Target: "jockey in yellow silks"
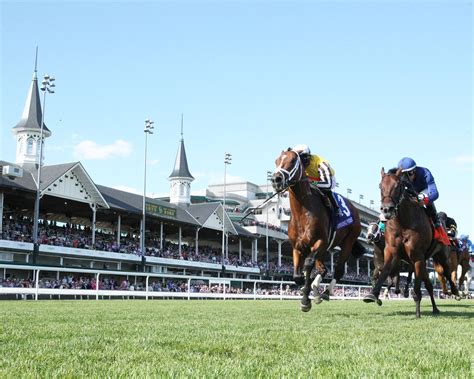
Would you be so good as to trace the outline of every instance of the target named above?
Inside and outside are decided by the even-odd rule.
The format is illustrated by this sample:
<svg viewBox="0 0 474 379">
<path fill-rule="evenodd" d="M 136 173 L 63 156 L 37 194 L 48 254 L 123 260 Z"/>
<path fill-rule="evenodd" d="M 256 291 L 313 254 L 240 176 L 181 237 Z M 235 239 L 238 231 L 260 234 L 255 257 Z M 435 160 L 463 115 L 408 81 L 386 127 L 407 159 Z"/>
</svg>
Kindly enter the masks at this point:
<svg viewBox="0 0 474 379">
<path fill-rule="evenodd" d="M 335 172 L 332 168 L 327 160 L 318 155 L 311 154 L 309 147 L 303 143 L 295 146 L 292 150 L 298 153 L 300 157 L 311 186 L 315 186 L 323 192 L 329 199 L 335 211 L 338 215 L 342 215 L 335 197 L 333 190 L 336 185 Z"/>
</svg>

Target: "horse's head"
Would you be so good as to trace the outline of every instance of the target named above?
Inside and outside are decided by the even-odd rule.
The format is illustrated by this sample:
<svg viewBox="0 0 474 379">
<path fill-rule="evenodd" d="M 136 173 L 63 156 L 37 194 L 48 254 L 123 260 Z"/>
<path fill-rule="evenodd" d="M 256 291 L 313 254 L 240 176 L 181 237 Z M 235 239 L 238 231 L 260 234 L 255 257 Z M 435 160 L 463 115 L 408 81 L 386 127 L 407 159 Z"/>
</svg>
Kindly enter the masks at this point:
<svg viewBox="0 0 474 379">
<path fill-rule="evenodd" d="M 383 167 L 381 173 L 382 178 L 380 183 L 381 197 L 381 211 L 387 220 L 396 217 L 399 204 L 402 198 L 403 194 L 403 189 L 401 177 L 402 175 L 402 169 L 391 170 L 386 174 Z"/>
<path fill-rule="evenodd" d="M 275 162 L 276 167 L 275 171 L 272 176 L 272 185 L 275 191 L 280 192 L 287 188 L 289 186 L 301 180 L 304 176 L 304 168 L 300 157 L 298 153 L 289 148 L 288 150 L 282 152 Z"/>
</svg>

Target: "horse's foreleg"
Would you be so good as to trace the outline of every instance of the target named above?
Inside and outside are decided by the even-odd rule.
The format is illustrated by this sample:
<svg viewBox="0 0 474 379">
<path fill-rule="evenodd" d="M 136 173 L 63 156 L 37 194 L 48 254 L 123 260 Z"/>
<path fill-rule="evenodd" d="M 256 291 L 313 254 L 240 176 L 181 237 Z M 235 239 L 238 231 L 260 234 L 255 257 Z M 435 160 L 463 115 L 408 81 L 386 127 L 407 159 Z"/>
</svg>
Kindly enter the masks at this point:
<svg viewBox="0 0 474 379">
<path fill-rule="evenodd" d="M 411 283 L 413 274 L 413 269 L 411 265 L 409 265 L 408 275 L 407 277 L 407 281 L 404 290 L 404 297 L 407 298 L 409 297 L 409 287 Z"/>
<path fill-rule="evenodd" d="M 441 272 L 444 276 L 449 282 L 451 290 L 451 293 L 455 296 L 457 300 L 460 300 L 459 294 L 456 283 L 453 282 L 450 275 L 449 276 L 450 269 L 448 260 L 447 256 L 444 251 L 440 251 L 433 255 L 433 260 L 435 268 L 439 274 L 440 272 L 437 267 L 441 267 Z"/>
<path fill-rule="evenodd" d="M 395 294 L 399 295 L 401 293 L 400 286 L 400 275 L 399 270 L 398 272 L 394 277 L 393 279 L 395 288 Z"/>
<path fill-rule="evenodd" d="M 448 289 L 447 291 L 446 280 L 443 271 L 442 267 L 434 262 L 433 261 L 433 265 L 435 270 L 437 274 L 437 278 L 440 283 L 442 292 L 444 295 L 448 295 Z"/>
<path fill-rule="evenodd" d="M 428 272 L 425 269 L 425 274 L 423 278 L 425 286 L 429 294 L 433 310 L 433 314 L 436 315 L 440 313 L 439 309 L 437 307 L 435 302 L 433 290 L 433 286 L 429 278 Z"/>
<path fill-rule="evenodd" d="M 317 274 L 311 285 L 313 291 L 314 297 L 314 302 L 319 305 L 322 301 L 321 296 L 319 292 L 319 287 L 322 280 L 325 276 L 327 272 L 327 269 L 322 259 L 324 256 L 326 244 L 320 239 L 313 245 L 312 250 L 316 259 L 315 260 L 315 267 Z"/>
<path fill-rule="evenodd" d="M 311 302 L 309 298 L 309 294 L 311 289 L 310 283 L 311 285 L 311 272 L 314 266 L 314 254 L 310 254 L 305 260 L 303 269 L 304 271 L 304 286 L 302 290 L 303 294 L 301 301 L 300 307 L 302 311 L 307 312 L 311 309 Z"/>
<path fill-rule="evenodd" d="M 377 302 L 380 306 L 382 303 L 379 297 L 383 284 L 395 266 L 399 264 L 399 259 L 398 255 L 395 250 L 386 247 L 384 253 L 384 266 L 382 267 L 380 275 L 377 281 L 370 294 L 366 295 L 363 299 L 364 302 Z"/>
<path fill-rule="evenodd" d="M 414 286 L 414 300 L 416 304 L 416 317 L 418 318 L 421 316 L 420 307 L 422 295 L 421 290 L 421 280 L 425 278 L 426 272 L 425 261 L 423 260 L 419 260 L 414 263 L 414 271 L 415 275 Z"/>
<path fill-rule="evenodd" d="M 304 278 L 302 272 L 301 273 L 302 265 L 301 253 L 298 249 L 293 249 L 293 264 L 294 268 L 293 279 L 297 285 L 303 285 L 304 283 Z"/>
</svg>

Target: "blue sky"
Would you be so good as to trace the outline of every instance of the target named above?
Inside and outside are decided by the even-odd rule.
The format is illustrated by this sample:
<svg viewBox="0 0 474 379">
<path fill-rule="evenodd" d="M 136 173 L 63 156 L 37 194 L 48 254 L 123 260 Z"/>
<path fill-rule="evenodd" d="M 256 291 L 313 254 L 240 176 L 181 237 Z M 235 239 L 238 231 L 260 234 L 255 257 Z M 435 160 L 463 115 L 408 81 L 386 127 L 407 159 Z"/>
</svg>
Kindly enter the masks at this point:
<svg viewBox="0 0 474 379">
<path fill-rule="evenodd" d="M 35 47 L 39 46 L 38 75 L 53 74 L 57 80 L 57 93 L 47 98 L 45 122 L 53 133 L 45 145 L 45 163 L 54 164 L 80 160 L 96 183 L 143 192 L 143 172 L 144 120 L 148 117 L 155 121 L 156 131 L 148 143 L 148 193 L 168 194 L 168 177 L 172 170 L 180 137 L 180 117 L 184 112 L 184 136 L 190 171 L 196 179 L 191 186 L 195 191 L 222 180 L 224 153 L 229 151 L 233 157 L 232 165 L 228 167 L 228 181 L 243 179 L 262 184 L 281 149 L 304 142 L 334 165 L 342 194 L 351 187 L 353 200 L 363 193 L 366 206 L 372 198 L 379 205 L 380 169 L 394 167 L 402 156 L 410 156 L 433 172 L 440 192 L 437 207 L 457 219 L 460 232 L 474 236 L 473 212 L 472 55 L 472 4 L 467 1 L 405 2 L 388 1 L 282 2 L 261 1 L 93 2 L 23 2 L 1 1 L 1 108 L 0 159 L 15 160 L 15 143 L 10 130 L 20 119 L 33 71 Z"/>
</svg>

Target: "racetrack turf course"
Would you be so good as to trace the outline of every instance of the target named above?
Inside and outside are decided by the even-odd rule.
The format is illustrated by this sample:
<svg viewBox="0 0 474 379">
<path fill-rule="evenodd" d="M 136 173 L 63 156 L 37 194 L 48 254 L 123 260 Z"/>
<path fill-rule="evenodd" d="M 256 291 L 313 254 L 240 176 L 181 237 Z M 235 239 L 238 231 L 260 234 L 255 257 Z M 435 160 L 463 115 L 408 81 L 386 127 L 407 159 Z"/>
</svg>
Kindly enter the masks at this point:
<svg viewBox="0 0 474 379">
<path fill-rule="evenodd" d="M 474 300 L 459 301 L 443 300 L 437 301 L 442 315 L 433 318 L 429 300 L 423 299 L 421 319 L 416 319 L 414 301 L 385 301 L 382 307 L 357 301 L 332 301 L 316 306 L 308 313 L 301 313 L 298 301 L 281 301 L 161 300 L 157 301 L 127 300 L 81 301 L 0 301 L 0 378 L 37 377 L 220 377 L 312 377 L 445 377 L 472 378 L 474 374 Z"/>
</svg>

